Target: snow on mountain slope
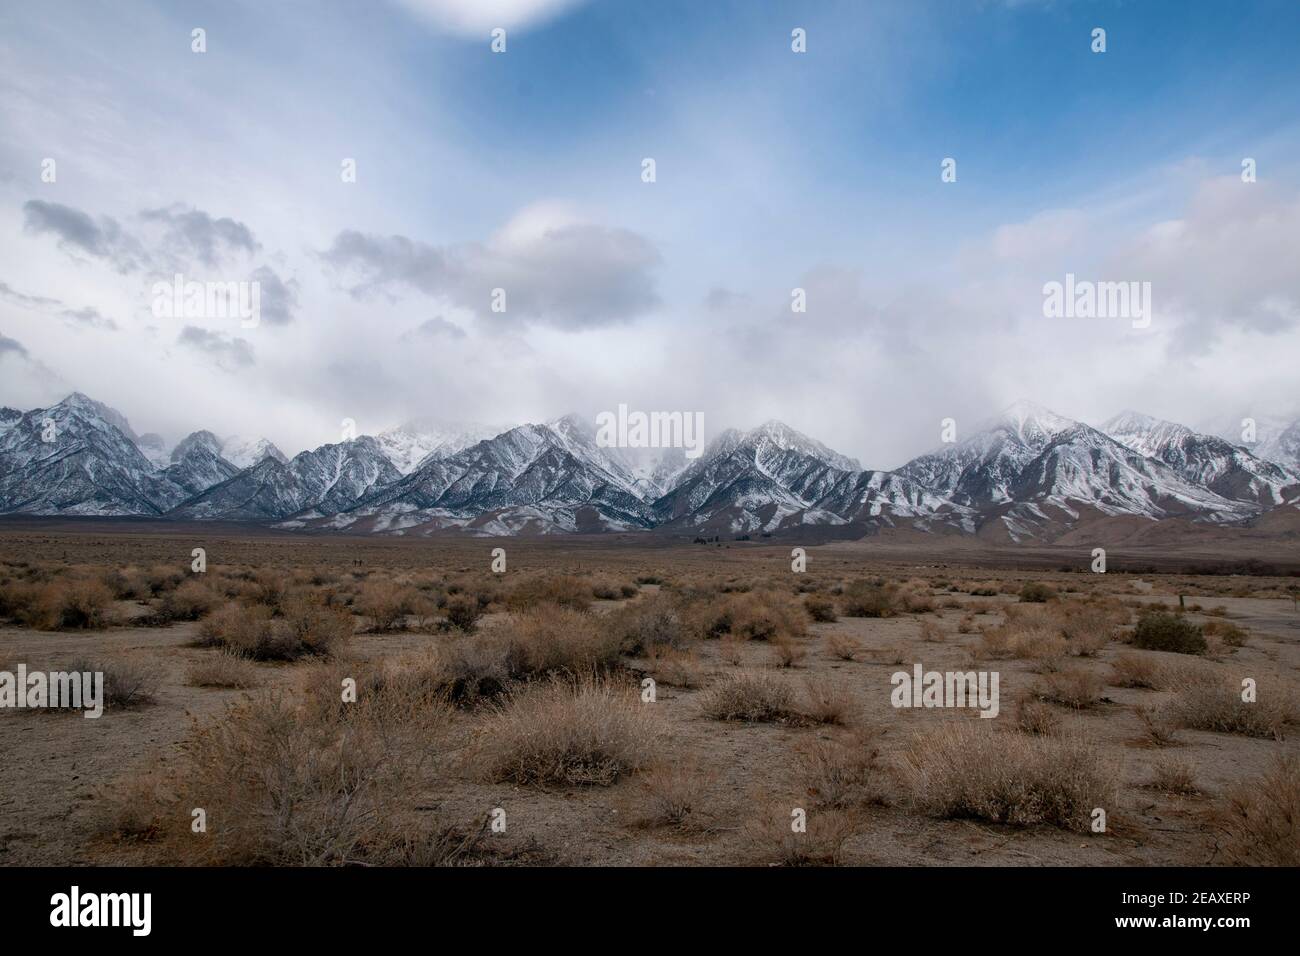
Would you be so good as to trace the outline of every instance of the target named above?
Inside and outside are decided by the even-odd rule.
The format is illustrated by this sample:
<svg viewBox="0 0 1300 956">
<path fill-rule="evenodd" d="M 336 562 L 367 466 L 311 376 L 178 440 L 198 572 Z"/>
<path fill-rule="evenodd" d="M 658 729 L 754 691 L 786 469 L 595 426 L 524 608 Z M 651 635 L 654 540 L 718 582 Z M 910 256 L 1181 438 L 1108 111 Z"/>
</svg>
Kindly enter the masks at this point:
<svg viewBox="0 0 1300 956">
<path fill-rule="evenodd" d="M 1021 401 L 1008 408 L 997 418 L 978 427 L 973 434 L 957 442 L 907 462 L 897 473 L 964 507 L 978 507 L 1006 503 L 1012 500 L 1011 487 L 1025 469 L 1059 434 L 1079 424 L 1033 403 Z"/>
<path fill-rule="evenodd" d="M 1300 491 L 1300 477 L 1271 462 L 1262 459 L 1220 437 L 1198 433 L 1185 426 L 1131 411 L 1124 411 L 1101 426 L 1103 432 L 1141 455 L 1163 462 L 1184 478 L 1231 500 L 1252 502 L 1268 507 L 1281 503 L 1293 490 Z"/>
<path fill-rule="evenodd" d="M 302 452 L 285 464 L 271 456 L 187 501 L 169 513 L 170 517 L 189 519 L 216 519 L 250 521 L 278 520 L 302 513 L 307 517 L 331 515 L 350 507 L 367 493 L 399 481 L 401 477 L 372 436 L 362 436 L 352 440 Z"/>
<path fill-rule="evenodd" d="M 770 421 L 744 434 L 730 429 L 717 436 L 700 458 L 685 469 L 668 492 L 653 503 L 656 520 L 669 525 L 718 531 L 763 533 L 798 524 L 833 525 L 847 523 L 844 518 L 815 504 L 852 471 L 838 466 L 852 461 L 779 422 Z"/>
<path fill-rule="evenodd" d="M 268 441 L 220 441 L 209 431 L 194 432 L 177 445 L 159 468 L 165 444 L 154 435 L 137 436 L 120 413 L 77 392 L 47 409 L 0 411 L 0 512 L 79 515 L 165 515 L 176 518 L 258 521 L 300 527 L 401 534 L 454 530 L 468 534 L 533 534 L 639 530 L 661 527 L 685 533 L 765 534 L 818 526 L 852 536 L 886 525 L 982 534 L 996 528 L 1012 540 L 1050 539 L 1093 517 L 1187 518 L 1206 523 L 1243 523 L 1282 503 L 1300 503 L 1300 477 L 1232 443 L 1135 412 L 1122 413 L 1098 430 L 1027 402 L 1017 403 L 977 432 L 891 472 L 862 471 L 855 462 L 776 420 L 748 431 L 724 430 L 693 461 L 680 449 L 601 448 L 593 423 L 575 416 L 514 428 L 452 451 L 472 435 L 465 430 L 435 434 L 425 425 L 305 451 L 287 462 Z M 1270 435 L 1277 455 L 1300 449 L 1300 425 Z M 388 456 L 392 452 L 407 466 L 420 453 L 421 461 L 405 475 Z"/>
<path fill-rule="evenodd" d="M 0 436 L 0 512 L 17 512 L 42 515 L 157 515 L 162 509 L 160 503 L 175 493 L 174 485 L 155 473 L 155 469 L 135 445 L 135 434 L 121 414 L 76 392 L 52 407 L 27 411 Z"/>
<path fill-rule="evenodd" d="M 265 438 L 251 439 L 236 435 L 227 437 L 221 443 L 219 455 L 242 470 L 260 463 L 268 455 L 283 464 L 289 460 L 277 446 Z"/>
<path fill-rule="evenodd" d="M 1128 514 L 1157 518 L 1186 515 L 1218 521 L 1240 520 L 1254 511 L 1245 503 L 1230 501 L 1187 480 L 1161 461 L 1146 457 L 1085 424 L 1080 423 L 1056 435 L 1042 453 L 1030 462 L 1009 488 L 1015 502 L 1051 503 L 1068 512 L 1074 505 L 1088 505 L 1107 515 Z"/>
<path fill-rule="evenodd" d="M 161 472 L 162 476 L 176 488 L 175 493 L 166 495 L 158 504 L 165 509 L 174 507 L 189 498 L 230 479 L 240 472 L 240 468 L 223 458 L 220 453 L 221 443 L 213 433 L 205 430 L 192 433 L 180 442 L 170 455 L 170 465 Z"/>
<path fill-rule="evenodd" d="M 409 421 L 395 428 L 386 430 L 375 436 L 381 449 L 401 474 L 408 474 L 426 462 L 450 456 L 476 443 L 502 433 L 507 428 L 477 423 L 442 423 L 426 417 Z"/>
<path fill-rule="evenodd" d="M 518 520 L 556 530 L 647 528 L 652 524 L 649 509 L 627 486 L 626 481 L 600 466 L 576 435 L 547 425 L 523 425 L 444 458 L 429 461 L 391 486 L 375 490 L 338 518 L 333 526 L 349 526 L 360 521 L 379 530 L 408 529 L 425 525 L 428 531 L 450 525 L 465 527 L 485 514 L 492 514 L 505 527 Z"/>
</svg>

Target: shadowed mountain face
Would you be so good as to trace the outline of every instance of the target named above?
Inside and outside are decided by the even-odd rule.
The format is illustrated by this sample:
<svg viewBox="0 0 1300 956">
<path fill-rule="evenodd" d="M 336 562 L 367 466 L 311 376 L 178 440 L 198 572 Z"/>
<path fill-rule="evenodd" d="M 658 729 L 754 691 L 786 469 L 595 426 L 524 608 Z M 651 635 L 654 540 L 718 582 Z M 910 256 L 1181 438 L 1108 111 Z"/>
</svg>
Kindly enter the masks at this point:
<svg viewBox="0 0 1300 956">
<path fill-rule="evenodd" d="M 1114 417 L 1102 426 L 1102 431 L 1139 454 L 1163 462 L 1192 484 L 1202 486 L 1229 500 L 1254 503 L 1267 507 L 1278 504 L 1300 492 L 1299 477 L 1282 466 L 1261 458 L 1217 436 L 1197 433 L 1185 426 L 1129 411 Z"/>
<path fill-rule="evenodd" d="M 749 431 L 723 430 L 694 461 L 680 449 L 603 448 L 592 424 L 576 416 L 513 428 L 473 442 L 473 430 L 440 427 L 428 422 L 315 448 L 287 460 L 267 441 L 220 440 L 209 431 L 195 431 L 164 456 L 165 446 L 157 436 L 136 436 L 123 415 L 76 392 L 50 409 L 0 410 L 0 512 L 57 515 L 147 515 L 183 520 L 232 520 L 361 533 L 425 534 L 443 531 L 493 535 L 661 530 L 682 534 L 742 536 L 789 533 L 855 537 L 886 527 L 981 534 L 1014 541 L 1054 539 L 1083 522 L 1127 516 L 1150 520 L 1178 517 L 1209 525 L 1249 523 L 1271 508 L 1293 509 L 1300 496 L 1300 475 L 1220 438 L 1129 411 L 1097 429 L 1024 401 L 962 438 L 890 472 L 861 469 L 857 462 L 774 420 Z"/>
</svg>

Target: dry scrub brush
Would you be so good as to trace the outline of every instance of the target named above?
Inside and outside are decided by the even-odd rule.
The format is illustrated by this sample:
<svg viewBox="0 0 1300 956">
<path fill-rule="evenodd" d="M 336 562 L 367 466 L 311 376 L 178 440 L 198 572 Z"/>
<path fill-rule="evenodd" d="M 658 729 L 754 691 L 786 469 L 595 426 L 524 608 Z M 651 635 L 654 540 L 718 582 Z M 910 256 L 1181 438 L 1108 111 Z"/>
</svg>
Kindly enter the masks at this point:
<svg viewBox="0 0 1300 956">
<path fill-rule="evenodd" d="M 716 775 L 693 761 L 682 762 L 676 760 L 656 762 L 637 778 L 636 796 L 624 803 L 624 814 L 630 826 L 647 829 L 672 828 L 687 831 L 703 831 L 711 828 L 713 820 L 708 792 L 716 782 Z"/>
<path fill-rule="evenodd" d="M 92 630 L 106 628 L 117 621 L 112 608 L 113 593 L 100 581 L 92 578 L 72 577 L 41 583 L 17 581 L 0 586 L 0 618 L 12 619 L 18 624 L 40 630 Z"/>
<path fill-rule="evenodd" d="M 653 704 L 644 703 L 634 687 L 587 679 L 577 683 L 554 680 L 512 692 L 479 729 L 474 753 L 482 775 L 491 781 L 535 785 L 609 785 L 622 776 L 645 767 L 656 757 L 663 730 Z"/>
<path fill-rule="evenodd" d="M 337 650 L 353 633 L 352 617 L 345 612 L 318 604 L 305 597 L 297 596 L 283 600 L 278 611 L 266 605 L 225 605 L 200 623 L 199 630 L 199 646 L 217 646 L 254 660 L 295 660 L 302 657 L 324 657 Z"/>
<path fill-rule="evenodd" d="M 571 575 L 538 575 L 526 579 L 513 587 L 506 598 L 506 606 L 513 611 L 522 611 L 539 605 L 554 604 L 577 610 L 587 610 L 594 599 L 590 583 Z"/>
<path fill-rule="evenodd" d="M 701 711 L 712 719 L 757 722 L 786 721 L 797 717 L 794 691 L 790 684 L 779 676 L 764 670 L 751 671 L 743 670 L 723 676 L 701 695 Z"/>
<path fill-rule="evenodd" d="M 1242 781 L 1230 792 L 1226 809 L 1221 814 L 1221 822 L 1227 835 L 1222 848 L 1226 862 L 1231 865 L 1300 866 L 1300 757 L 1278 754 L 1269 768 L 1258 778 Z"/>
<path fill-rule="evenodd" d="M 198 729 L 185 745 L 185 758 L 173 784 L 174 798 L 158 808 L 158 817 L 168 822 L 173 848 L 182 862 L 230 865 L 335 865 L 366 859 L 368 854 L 395 843 L 391 828 L 417 792 L 419 773 L 437 752 L 449 713 L 438 700 L 380 680 L 366 680 L 354 704 L 341 701 L 339 667 L 314 668 L 301 698 L 276 690 L 232 706 L 222 720 Z M 197 836 L 190 832 L 191 809 L 204 809 L 208 832 Z"/>
<path fill-rule="evenodd" d="M 162 669 L 155 663 L 134 660 L 128 657 L 116 657 L 105 659 L 79 659 L 70 663 L 66 669 L 70 672 L 93 673 L 99 672 L 103 674 L 103 704 L 105 708 L 127 709 L 155 702 L 162 679 Z"/>
<path fill-rule="evenodd" d="M 997 732 L 976 720 L 950 722 L 916 739 L 905 753 L 902 769 L 914 803 L 922 811 L 938 817 L 981 819 L 999 823 L 1025 825 L 1042 823 L 1080 832 L 1088 832 L 1094 807 L 1110 811 L 1115 807 L 1117 772 L 1093 743 L 1080 736 L 1035 737 Z"/>
<path fill-rule="evenodd" d="M 1180 681 L 1172 687 L 1176 696 L 1167 706 L 1167 713 L 1176 726 L 1191 729 L 1282 740 L 1287 726 L 1296 720 L 1295 687 L 1275 675 L 1254 678 L 1256 682 L 1253 700 L 1243 699 L 1246 695 L 1242 680 L 1225 674 Z"/>
<path fill-rule="evenodd" d="M 884 803 L 883 775 L 879 763 L 879 739 L 876 730 L 860 729 L 855 731 L 830 737 L 820 737 L 802 744 L 798 753 L 798 765 L 801 783 L 816 805 L 841 809 Z"/>
<path fill-rule="evenodd" d="M 746 852 L 756 863 L 785 866 L 821 866 L 836 865 L 841 862 L 844 844 L 853 834 L 854 827 L 852 817 L 843 811 L 832 809 L 810 809 L 787 803 L 774 802 L 762 808 L 757 816 L 749 821 L 745 829 Z M 804 828 L 797 831 L 793 825 L 796 811 L 804 813 Z"/>
<path fill-rule="evenodd" d="M 222 650 L 192 663 L 187 670 L 186 682 L 189 686 L 240 689 L 251 688 L 258 683 L 257 666 L 245 657 L 227 650 Z"/>
</svg>

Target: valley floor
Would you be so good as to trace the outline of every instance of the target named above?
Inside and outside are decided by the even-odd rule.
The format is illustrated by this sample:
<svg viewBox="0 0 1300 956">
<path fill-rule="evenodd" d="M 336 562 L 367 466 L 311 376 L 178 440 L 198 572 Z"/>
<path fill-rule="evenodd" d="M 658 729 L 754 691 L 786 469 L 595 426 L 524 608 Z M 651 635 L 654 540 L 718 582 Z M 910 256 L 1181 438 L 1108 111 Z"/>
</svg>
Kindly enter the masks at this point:
<svg viewBox="0 0 1300 956">
<path fill-rule="evenodd" d="M 845 865 L 1194 865 L 1226 862 L 1224 816 L 1233 790 L 1270 772 L 1281 755 L 1300 760 L 1300 737 L 1293 722 L 1281 739 L 1185 728 L 1158 742 L 1142 716 L 1174 702 L 1181 690 L 1116 686 L 1115 662 L 1126 653 L 1176 668 L 1188 655 L 1131 649 L 1124 631 L 1085 655 L 991 657 L 982 632 L 1016 624 L 1022 584 L 1040 581 L 1065 602 L 1090 598 L 1137 613 L 1145 604 L 1176 608 L 1183 594 L 1190 622 L 1228 621 L 1249 636 L 1242 646 L 1216 645 L 1197 662 L 1233 675 L 1268 675 L 1268 691 L 1293 697 L 1300 668 L 1300 612 L 1286 590 L 1296 579 L 1173 573 L 1107 574 L 987 566 L 974 551 L 909 561 L 900 549 L 886 558 L 851 544 L 809 549 L 807 575 L 792 574 L 788 546 L 646 546 L 628 541 L 400 541 L 219 533 L 205 537 L 96 530 L 92 533 L 29 531 L 0 534 L 0 579 L 21 580 L 33 567 L 79 575 L 160 566 L 189 570 L 191 547 L 206 547 L 209 574 L 281 577 L 307 590 L 360 588 L 352 611 L 357 632 L 334 651 L 334 667 L 360 672 L 510 633 L 530 607 L 510 600 L 511 587 L 532 577 L 557 576 L 628 585 L 615 599 L 593 598 L 586 613 L 610 623 L 640 603 L 709 591 L 714 602 L 737 601 L 770 587 L 798 600 L 819 594 L 840 605 L 837 621 L 805 621 L 780 639 L 686 639 L 673 656 L 621 655 L 620 680 L 658 677 L 654 710 L 660 726 L 651 767 L 623 773 L 609 786 L 485 779 L 477 746 L 492 707 L 455 709 L 440 730 L 439 756 L 409 780 L 398 804 L 386 808 L 411 833 L 433 819 L 474 831 L 495 807 L 505 810 L 506 833 L 485 836 L 486 849 L 467 861 L 576 865 L 752 865 L 786 861 L 790 810 L 807 809 L 811 837 L 835 844 L 830 857 Z M 255 688 L 190 687 L 191 669 L 219 652 L 198 642 L 204 622 L 144 623 L 163 597 L 116 598 L 113 625 L 95 630 L 44 630 L 12 623 L 0 627 L 0 671 L 22 660 L 29 669 L 56 670 L 82 658 L 133 663 L 154 671 L 153 701 L 87 720 L 76 714 L 0 711 L 0 749 L 6 766 L 0 793 L 0 865 L 171 863 L 192 861 L 168 825 L 123 833 L 122 803 L 145 799 L 142 780 L 164 792 L 190 771 L 187 742 L 230 716 L 228 708 L 273 691 L 301 695 L 304 675 L 325 664 L 283 661 L 255 663 Z M 1048 674 L 1093 674 L 1101 691 L 1078 708 L 1047 704 L 1059 727 L 1050 735 L 1086 740 L 1119 782 L 1104 834 L 1040 823 L 1011 826 L 974 813 L 942 814 L 919 804 L 913 752 L 920 737 L 952 721 L 1021 740 L 1016 703 L 1037 695 Z M 412 615 L 379 632 L 362 612 L 365 588 L 380 579 L 457 593 L 456 581 L 505 589 L 489 600 L 473 634 L 420 623 Z M 715 719 L 704 712 L 711 687 L 737 672 L 770 674 L 797 695 L 829 692 L 846 715 L 841 725 L 798 718 L 751 722 Z M 891 675 L 916 663 L 930 671 L 998 670 L 1002 713 L 988 722 L 961 711 L 891 707 Z M 817 747 L 872 748 L 870 795 L 830 809 L 809 768 Z M 928 602 L 878 618 L 844 615 L 844 587 L 856 579 L 923 582 Z M 646 814 L 672 790 L 673 767 L 688 774 L 689 813 L 668 822 Z M 493 547 L 506 547 L 508 570 L 501 576 L 488 571 Z M 819 829 L 833 816 L 837 836 Z"/>
</svg>

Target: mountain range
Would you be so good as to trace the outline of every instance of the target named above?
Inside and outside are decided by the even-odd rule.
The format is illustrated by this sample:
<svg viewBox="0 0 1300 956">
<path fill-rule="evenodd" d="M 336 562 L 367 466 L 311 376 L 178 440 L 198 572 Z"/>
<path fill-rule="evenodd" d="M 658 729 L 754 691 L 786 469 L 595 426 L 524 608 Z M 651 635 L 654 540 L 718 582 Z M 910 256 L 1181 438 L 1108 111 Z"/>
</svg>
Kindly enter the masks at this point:
<svg viewBox="0 0 1300 956">
<path fill-rule="evenodd" d="M 195 431 L 170 449 L 156 434 L 137 435 L 120 412 L 77 392 L 55 405 L 25 412 L 0 407 L 0 513 L 238 521 L 311 531 L 421 535 L 443 532 L 483 535 L 652 531 L 709 538 L 816 532 L 823 537 L 861 537 L 887 527 L 1012 541 L 1053 541 L 1092 520 L 1122 518 L 1156 521 L 1175 518 L 1207 526 L 1249 526 L 1269 514 L 1300 509 L 1300 421 L 1274 427 L 1254 448 L 1129 410 L 1095 428 L 1028 402 L 1019 402 L 968 434 L 890 471 L 872 470 L 778 421 L 717 434 L 693 461 L 680 449 L 603 448 L 593 423 L 577 416 L 507 428 L 416 420 L 375 436 L 363 435 L 287 457 L 269 441 Z"/>
</svg>

